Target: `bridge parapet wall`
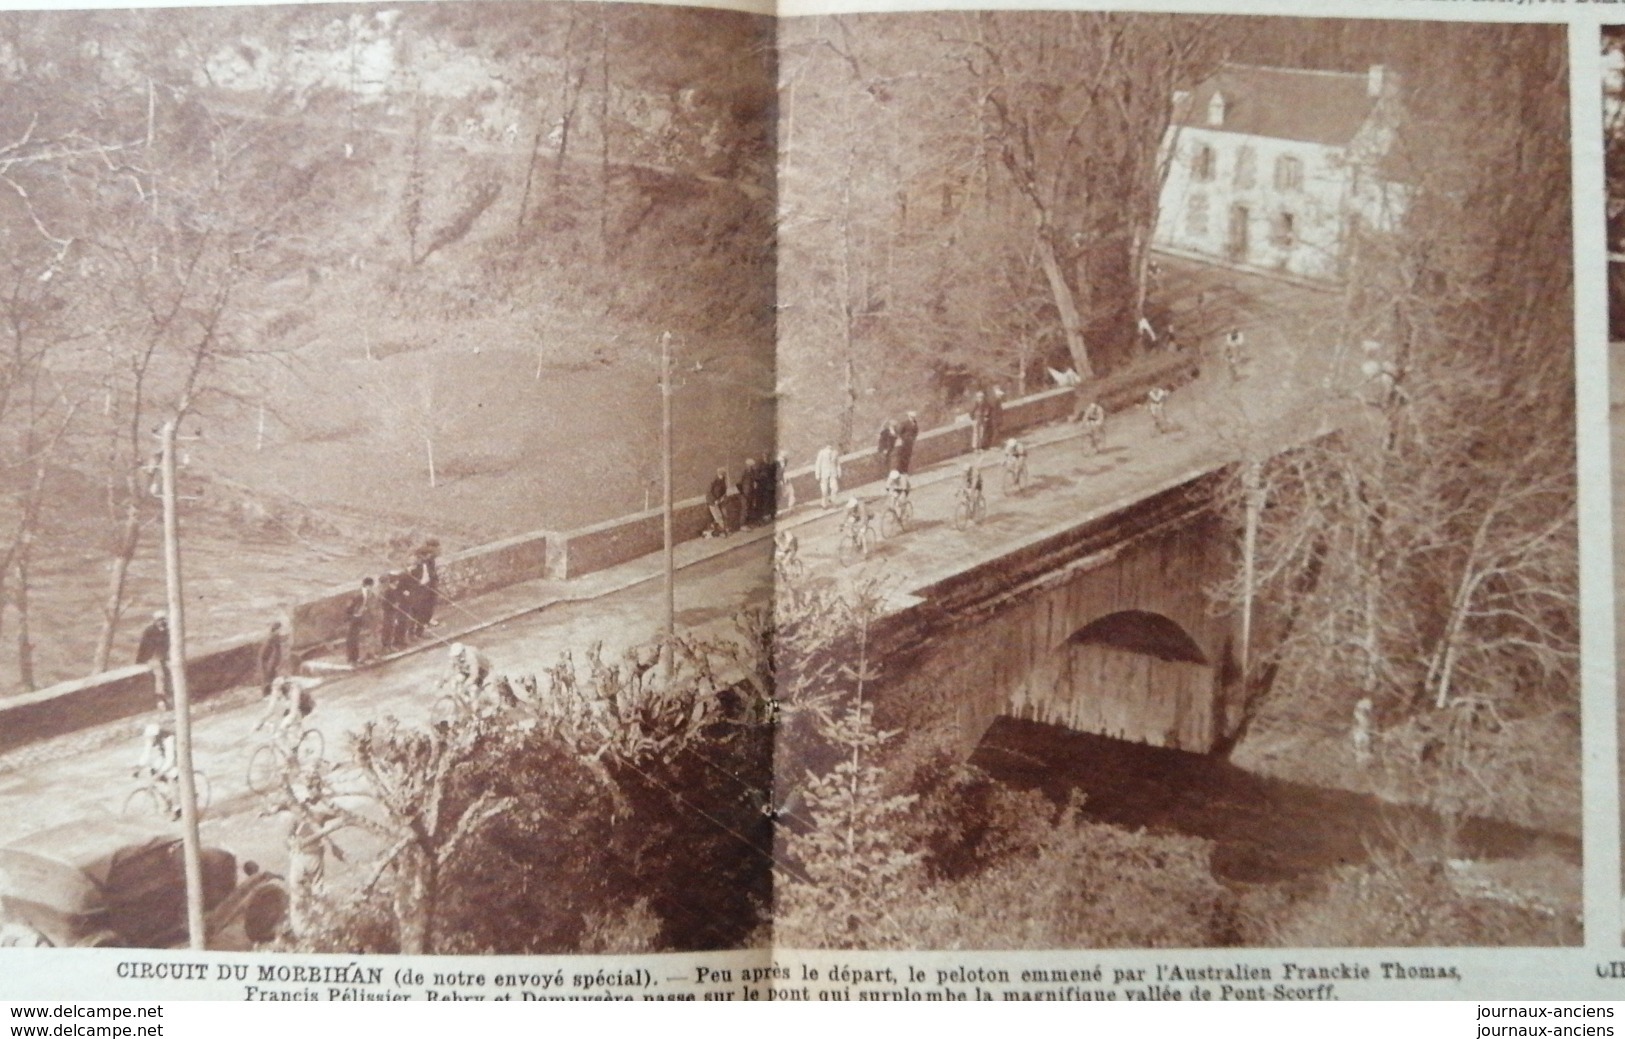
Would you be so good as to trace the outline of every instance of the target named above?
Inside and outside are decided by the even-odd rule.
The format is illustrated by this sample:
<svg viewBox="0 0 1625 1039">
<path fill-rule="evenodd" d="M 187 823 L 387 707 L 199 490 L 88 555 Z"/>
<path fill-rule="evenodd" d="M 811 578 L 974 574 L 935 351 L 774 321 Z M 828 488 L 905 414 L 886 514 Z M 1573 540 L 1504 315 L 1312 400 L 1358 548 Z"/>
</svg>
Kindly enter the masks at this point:
<svg viewBox="0 0 1625 1039">
<path fill-rule="evenodd" d="M 441 558 L 441 593 L 450 598 L 468 597 L 540 577 L 571 578 L 615 566 L 659 550 L 663 545 L 662 510 L 652 509 L 566 532 L 535 531 Z M 123 668 L 68 682 L 0 702 L 0 750 L 150 710 L 153 703 L 150 674 L 144 669 Z M 189 691 L 199 701 L 255 679 L 260 633 L 253 633 L 202 649 L 188 660 Z M 296 658 L 341 641 L 346 631 L 345 607 L 356 589 L 352 583 L 290 606 L 291 652 Z M 1176 385 L 1197 375 L 1196 357 L 1182 354 L 1095 383 L 1094 395 L 1109 410 L 1119 410 L 1138 401 L 1152 384 Z M 1003 413 L 1005 431 L 1014 435 L 1067 418 L 1078 401 L 1077 389 L 1063 388 L 1038 393 L 1007 403 Z M 923 433 L 915 445 L 916 465 L 932 465 L 969 452 L 971 429 L 964 419 Z M 673 515 L 674 540 L 680 542 L 700 537 L 710 518 L 702 497 L 677 501 Z M 843 457 L 843 486 L 854 486 L 883 479 L 882 462 L 871 449 Z M 815 499 L 818 492 L 810 465 L 789 472 L 799 502 Z"/>
<path fill-rule="evenodd" d="M 1153 385 L 1179 386 L 1199 375 L 1199 363 L 1194 353 L 1184 352 L 1157 359 L 1152 363 L 1090 383 L 1093 397 L 1109 412 L 1120 411 L 1140 403 Z M 1038 392 L 1007 403 L 1002 413 L 1004 435 L 1017 435 L 1070 418 L 1078 404 L 1080 389 L 1067 387 Z M 915 445 L 913 461 L 916 470 L 970 453 L 972 429 L 968 417 L 961 416 L 951 424 L 922 432 Z M 856 486 L 885 479 L 884 460 L 870 447 L 842 455 L 842 487 Z M 810 466 L 793 469 L 790 474 L 798 503 L 817 499 L 819 490 Z"/>
</svg>

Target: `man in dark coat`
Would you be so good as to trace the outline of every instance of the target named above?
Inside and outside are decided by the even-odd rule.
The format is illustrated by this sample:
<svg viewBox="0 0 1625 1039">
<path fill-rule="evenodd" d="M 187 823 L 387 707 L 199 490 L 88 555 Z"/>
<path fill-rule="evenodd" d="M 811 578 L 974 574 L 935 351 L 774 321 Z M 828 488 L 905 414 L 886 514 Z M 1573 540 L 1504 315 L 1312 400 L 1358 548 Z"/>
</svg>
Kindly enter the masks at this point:
<svg viewBox="0 0 1625 1039">
<path fill-rule="evenodd" d="M 705 533 L 709 536 L 726 536 L 731 530 L 725 510 L 725 501 L 728 495 L 727 469 L 718 469 L 715 477 L 707 487 L 706 502 L 712 518 L 713 527 Z"/>
<path fill-rule="evenodd" d="M 411 618 L 411 634 L 413 638 L 420 638 L 432 620 L 437 603 L 438 574 L 436 553 L 439 547 L 439 540 L 431 539 L 415 552 L 414 561 L 408 571 L 413 587 Z"/>
<path fill-rule="evenodd" d="M 283 656 L 283 642 L 280 622 L 273 622 L 270 626 L 268 637 L 259 650 L 258 659 L 259 675 L 262 687 L 262 696 L 269 697 L 276 679 L 280 676 Z"/>
<path fill-rule="evenodd" d="M 987 397 L 987 447 L 995 446 L 1000 442 L 1002 435 L 1004 396 L 1002 389 L 994 387 Z"/>
<path fill-rule="evenodd" d="M 380 637 L 382 652 L 386 654 L 400 648 L 403 640 L 403 622 L 407 619 L 404 611 L 409 602 L 403 595 L 402 581 L 403 575 L 392 572 L 382 578 Z"/>
<path fill-rule="evenodd" d="M 170 634 L 167 622 L 167 614 L 163 611 L 155 611 L 152 620 L 143 631 L 139 643 L 135 660 L 136 664 L 150 664 L 154 673 L 156 703 L 159 710 L 170 710 L 173 704 L 169 688 L 168 656 L 170 641 Z"/>
<path fill-rule="evenodd" d="M 990 443 L 989 427 L 990 417 L 990 407 L 987 394 L 979 389 L 974 395 L 968 414 L 972 424 L 972 451 L 980 451 L 988 447 Z"/>
<path fill-rule="evenodd" d="M 742 504 L 741 527 L 750 527 L 759 522 L 760 510 L 760 487 L 761 479 L 760 466 L 756 458 L 750 457 L 745 462 L 737 488 Z"/>
<path fill-rule="evenodd" d="M 913 449 L 919 433 L 919 426 L 916 411 L 907 411 L 904 421 L 898 426 L 894 464 L 890 467 L 905 475 L 910 475 Z"/>
<path fill-rule="evenodd" d="M 878 434 L 876 451 L 878 456 L 882 459 L 882 468 L 887 471 L 896 468 L 893 454 L 898 442 L 898 435 L 899 431 L 895 421 L 888 419 L 883 424 Z"/>
<path fill-rule="evenodd" d="M 346 637 L 345 646 L 347 663 L 354 668 L 375 655 L 375 646 L 362 644 L 372 642 L 367 636 L 367 628 L 377 624 L 378 602 L 374 579 L 370 576 L 363 578 L 359 592 L 348 601 L 346 608 Z"/>
</svg>

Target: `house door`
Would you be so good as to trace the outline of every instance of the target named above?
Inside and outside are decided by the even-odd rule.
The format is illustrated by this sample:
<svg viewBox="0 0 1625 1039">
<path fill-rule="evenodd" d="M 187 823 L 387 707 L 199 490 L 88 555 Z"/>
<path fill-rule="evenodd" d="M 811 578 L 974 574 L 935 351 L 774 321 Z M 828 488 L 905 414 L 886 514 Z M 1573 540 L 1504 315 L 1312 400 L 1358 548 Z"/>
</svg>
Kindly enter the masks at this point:
<svg viewBox="0 0 1625 1039">
<path fill-rule="evenodd" d="M 1248 231 L 1250 219 L 1250 213 L 1247 207 L 1240 205 L 1232 205 L 1230 212 L 1229 226 L 1226 251 L 1227 258 L 1233 262 L 1245 262 L 1249 253 L 1249 244 Z"/>
</svg>

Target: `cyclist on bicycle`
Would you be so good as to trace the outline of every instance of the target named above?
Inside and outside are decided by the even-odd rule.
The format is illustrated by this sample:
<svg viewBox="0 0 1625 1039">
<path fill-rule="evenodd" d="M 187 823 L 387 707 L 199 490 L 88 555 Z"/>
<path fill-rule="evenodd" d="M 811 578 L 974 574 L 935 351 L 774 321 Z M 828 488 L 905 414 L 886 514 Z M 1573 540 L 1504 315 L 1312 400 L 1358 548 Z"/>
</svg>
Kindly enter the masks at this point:
<svg viewBox="0 0 1625 1039">
<path fill-rule="evenodd" d="M 166 725 L 150 722 L 143 731 L 141 756 L 131 774 L 137 778 L 149 778 L 169 806 L 171 814 L 175 819 L 180 817 L 179 799 L 174 793 L 178 777 L 176 734 Z"/>
<path fill-rule="evenodd" d="M 973 463 L 969 463 L 964 467 L 963 474 L 964 478 L 961 490 L 962 494 L 970 496 L 981 496 L 983 489 L 983 483 L 980 471 Z"/>
<path fill-rule="evenodd" d="M 274 682 L 266 711 L 255 724 L 254 731 L 258 731 L 268 723 L 272 723 L 273 734 L 278 737 L 297 738 L 304 719 L 314 710 L 315 701 L 306 682 L 294 676 L 283 676 Z"/>
<path fill-rule="evenodd" d="M 862 499 L 855 495 L 848 498 L 845 509 L 841 532 L 844 537 L 863 530 L 870 522 L 867 508 Z"/>
<path fill-rule="evenodd" d="M 1028 453 L 1028 448 L 1023 442 L 1016 438 L 1009 438 L 1004 447 L 1004 465 L 1007 472 L 1024 475 Z"/>
<path fill-rule="evenodd" d="M 491 674 L 492 666 L 490 660 L 476 648 L 462 643 L 453 643 L 450 647 L 450 667 L 452 680 L 461 687 L 472 690 L 476 690 L 482 688 Z"/>
<path fill-rule="evenodd" d="M 911 491 L 911 482 L 908 476 L 893 468 L 888 476 L 885 484 L 885 488 L 888 498 L 888 507 L 900 512 L 903 506 L 909 499 Z"/>
<path fill-rule="evenodd" d="M 794 568 L 799 561 L 799 541 L 797 537 L 792 531 L 784 530 L 775 534 L 775 561 L 780 570 L 788 570 Z"/>
</svg>

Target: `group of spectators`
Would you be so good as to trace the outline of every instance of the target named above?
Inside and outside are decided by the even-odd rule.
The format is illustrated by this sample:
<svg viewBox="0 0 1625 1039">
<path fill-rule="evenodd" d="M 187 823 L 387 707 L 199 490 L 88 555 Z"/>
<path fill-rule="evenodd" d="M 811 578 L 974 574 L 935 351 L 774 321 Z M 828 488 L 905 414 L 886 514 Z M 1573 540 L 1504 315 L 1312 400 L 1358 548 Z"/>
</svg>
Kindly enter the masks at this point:
<svg viewBox="0 0 1625 1039">
<path fill-rule="evenodd" d="M 914 448 L 919 432 L 918 414 L 910 409 L 901 422 L 890 419 L 883 423 L 877 439 L 877 453 L 884 461 L 883 469 L 906 476 L 910 473 Z"/>
<path fill-rule="evenodd" d="M 746 458 L 738 482 L 731 485 L 726 467 L 719 468 L 707 489 L 706 501 L 712 521 L 704 536 L 724 536 L 736 530 L 750 528 L 771 523 L 779 507 L 791 508 L 794 504 L 793 486 L 786 480 L 787 456 L 781 451 L 772 461 Z"/>
<path fill-rule="evenodd" d="M 432 622 L 439 598 L 438 557 L 440 546 L 438 539 L 430 538 L 413 552 L 411 561 L 403 569 L 385 574 L 378 582 L 369 576 L 362 579 L 359 589 L 346 604 L 346 661 L 353 666 L 363 665 L 421 638 Z"/>
</svg>

